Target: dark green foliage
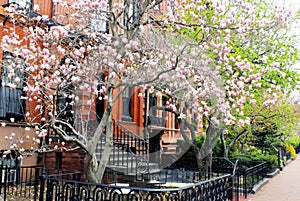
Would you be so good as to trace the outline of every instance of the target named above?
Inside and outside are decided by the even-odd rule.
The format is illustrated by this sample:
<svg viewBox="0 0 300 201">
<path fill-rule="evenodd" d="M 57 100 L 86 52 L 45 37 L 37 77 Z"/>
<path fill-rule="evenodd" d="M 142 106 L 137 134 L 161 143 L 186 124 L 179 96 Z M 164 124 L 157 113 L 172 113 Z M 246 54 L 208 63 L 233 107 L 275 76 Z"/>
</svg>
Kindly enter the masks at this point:
<svg viewBox="0 0 300 201">
<path fill-rule="evenodd" d="M 278 166 L 278 158 L 277 153 L 271 154 L 263 154 L 259 151 L 249 151 L 251 152 L 241 153 L 233 153 L 230 157 L 232 161 L 237 161 L 235 160 L 243 161 L 243 163 L 244 163 L 263 162 L 265 162 L 264 161 L 268 163 L 268 169 L 270 170 Z"/>
<path fill-rule="evenodd" d="M 223 151 L 222 144 L 220 139 L 219 138 L 216 142 L 216 144 L 212 147 L 214 147 L 213 150 L 213 155 L 211 156 L 216 157 L 222 157 L 223 155 Z M 203 135 L 199 135 L 201 136 L 197 136 L 196 141 L 197 146 L 198 146 L 200 149 L 205 139 L 205 136 Z"/>
<path fill-rule="evenodd" d="M 300 142 L 300 136 L 292 136 L 294 137 L 290 137 L 287 141 L 286 143 L 289 145 L 291 145 L 295 148 L 297 148 L 299 146 Z"/>
</svg>

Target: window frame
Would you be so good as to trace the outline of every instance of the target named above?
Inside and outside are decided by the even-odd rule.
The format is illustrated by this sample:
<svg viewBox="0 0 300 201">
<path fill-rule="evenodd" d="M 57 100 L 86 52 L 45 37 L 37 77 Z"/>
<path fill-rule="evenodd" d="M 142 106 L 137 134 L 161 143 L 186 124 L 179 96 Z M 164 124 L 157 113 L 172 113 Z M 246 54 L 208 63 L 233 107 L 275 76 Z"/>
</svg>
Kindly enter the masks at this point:
<svg viewBox="0 0 300 201">
<path fill-rule="evenodd" d="M 126 26 L 130 27 L 131 25 L 132 24 L 133 24 L 137 17 L 137 0 L 125 0 L 124 3 L 124 8 L 125 8 L 124 10 L 123 25 Z"/>
<path fill-rule="evenodd" d="M 2 54 L 2 60 L 0 80 L 1 81 L 0 92 L 0 119 L 4 119 L 9 120 L 14 117 L 15 121 L 20 121 L 24 120 L 24 116 L 26 107 L 26 101 L 22 97 L 27 96 L 23 90 L 24 84 L 24 79 L 26 78 L 26 74 L 25 70 L 26 66 L 25 61 L 20 57 L 15 57 L 11 52 L 5 51 Z M 9 79 L 9 68 L 13 67 L 14 71 L 19 78 L 20 76 L 20 82 L 18 83 Z M 10 88 L 7 84 L 10 84 L 8 83 L 17 85 L 15 89 Z M 22 68 L 22 69 L 17 70 L 14 68 Z M 9 66 L 14 65 L 16 66 Z M 8 63 L 11 62 L 11 64 Z"/>
<path fill-rule="evenodd" d="M 22 7 L 26 9 L 30 9 L 31 11 L 32 7 L 32 0 L 8 0 L 9 5 L 11 3 L 15 3 Z"/>
<path fill-rule="evenodd" d="M 108 33 L 108 20 L 105 11 L 107 11 L 107 8 L 103 8 L 101 7 L 97 9 L 95 9 L 90 11 L 90 15 L 89 26 L 92 30 L 103 33 Z"/>
<path fill-rule="evenodd" d="M 122 93 L 122 121 L 127 121 L 131 122 L 132 120 L 131 104 L 132 102 L 131 103 L 132 93 L 132 87 L 126 87 Z"/>
</svg>

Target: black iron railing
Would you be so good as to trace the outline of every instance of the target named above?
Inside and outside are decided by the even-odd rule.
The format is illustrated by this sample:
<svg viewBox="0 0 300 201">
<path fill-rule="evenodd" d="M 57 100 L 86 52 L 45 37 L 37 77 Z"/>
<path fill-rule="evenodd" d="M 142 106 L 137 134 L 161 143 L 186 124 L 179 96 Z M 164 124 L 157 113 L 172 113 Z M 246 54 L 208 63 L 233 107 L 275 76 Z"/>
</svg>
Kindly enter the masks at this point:
<svg viewBox="0 0 300 201">
<path fill-rule="evenodd" d="M 46 196 L 45 200 L 57 200 L 58 198 L 62 200 L 126 200 L 167 201 L 171 201 L 175 200 L 179 201 L 194 200 L 201 201 L 214 200 L 218 201 L 225 200 L 231 200 L 232 186 L 231 177 L 229 174 L 209 180 L 197 183 L 185 187 L 179 188 L 141 188 L 124 186 L 98 184 L 66 180 L 62 180 L 54 178 L 45 178 L 45 182 L 47 183 Z"/>
<path fill-rule="evenodd" d="M 114 143 L 114 149 L 112 149 L 111 158 L 110 156 L 108 166 L 113 169 L 119 172 L 122 172 L 126 174 L 136 175 L 147 173 L 149 170 L 149 162 L 147 158 L 142 155 L 136 155 L 138 154 L 132 152 L 132 149 L 128 146 L 130 145 L 121 145 L 117 143 Z"/>
<path fill-rule="evenodd" d="M 17 200 L 17 198 L 30 198 L 37 201 L 42 193 L 40 192 L 47 187 L 42 183 L 42 176 L 44 175 L 50 178 L 53 178 L 78 181 L 81 179 L 81 174 L 78 172 L 73 172 L 68 170 L 54 169 L 46 169 L 39 166 L 10 167 L 4 166 L 0 166 L 0 193 L 3 197 L 4 201 L 7 200 Z"/>
<path fill-rule="evenodd" d="M 80 181 L 81 178 L 79 173 L 73 172 L 66 170 L 47 169 L 37 166 L 32 166 L 28 167 L 21 167 L 16 174 L 15 180 L 9 180 L 1 184 L 0 193 L 4 196 L 4 200 L 17 200 L 27 198 L 34 200 L 46 201 L 51 200 L 124 200 L 171 201 L 175 200 L 179 201 L 194 200 L 200 201 L 213 200 L 219 201 L 224 200 L 232 200 L 232 179 L 229 174 L 220 176 L 209 180 L 197 182 L 189 182 L 189 184 L 184 187 L 176 187 L 172 188 L 160 185 L 164 182 L 162 181 L 156 184 L 154 182 L 151 188 L 147 188 L 133 187 L 126 184 L 122 186 L 117 185 L 116 174 L 111 172 L 110 179 L 114 179 L 111 184 L 99 184 L 83 182 Z M 2 168 L 2 172 L 9 171 L 12 169 Z M 4 182 L 10 175 L 6 175 L 3 180 Z M 185 174 L 179 174 L 182 176 L 191 174 L 189 173 Z M 174 180 L 165 180 L 168 182 L 172 182 Z M 177 173 L 173 172 L 173 176 Z M 7 172 L 2 175 L 8 174 Z"/>
<path fill-rule="evenodd" d="M 138 135 L 137 135 L 119 123 L 118 122 L 114 122 L 114 133 L 113 137 L 114 143 L 118 144 L 121 146 L 123 145 L 129 147 L 133 153 L 137 154 L 138 155 L 147 155 L 148 153 L 148 142 L 143 138 Z"/>
<path fill-rule="evenodd" d="M 258 162 L 246 163 L 242 161 L 236 162 L 238 163 L 233 163 L 228 160 L 221 160 L 219 158 L 213 166 L 212 170 L 213 172 L 226 173 L 232 174 L 233 176 L 234 195 L 236 199 L 234 200 L 239 200 L 239 197 L 243 196 L 243 197 L 247 198 L 249 193 L 252 191 L 253 187 L 259 183 L 265 178 L 267 171 L 268 166 L 266 162 Z"/>
<path fill-rule="evenodd" d="M 237 172 L 235 180 L 235 185 L 237 193 L 242 191 L 245 198 L 247 198 L 248 194 L 252 191 L 253 187 L 263 180 L 265 178 L 267 171 L 266 173 L 267 168 L 267 164 L 268 163 L 264 162 L 246 169 L 237 169 Z"/>
<path fill-rule="evenodd" d="M 156 173 L 150 173 L 148 177 L 150 181 L 152 180 L 159 181 L 163 183 L 195 183 L 203 181 L 209 180 L 212 178 L 219 177 L 225 174 L 221 173 L 215 173 L 201 172 L 192 170 L 178 169 L 171 169 L 165 168 L 167 169 L 163 169 Z"/>
<path fill-rule="evenodd" d="M 136 175 L 139 173 L 145 173 L 149 170 L 148 153 L 148 142 L 139 136 L 135 134 L 128 129 L 116 122 L 114 122 L 113 125 L 114 129 L 113 140 L 113 147 L 111 151 L 109 160 L 108 165 L 111 169 L 128 174 Z M 97 144 L 96 153 L 97 159 L 100 160 L 103 154 L 105 143 L 105 134 Z"/>
<path fill-rule="evenodd" d="M 291 152 L 287 151 L 284 149 L 280 149 L 281 153 L 280 156 L 281 154 L 281 160 L 282 160 L 284 164 L 289 160 L 291 159 Z"/>
</svg>

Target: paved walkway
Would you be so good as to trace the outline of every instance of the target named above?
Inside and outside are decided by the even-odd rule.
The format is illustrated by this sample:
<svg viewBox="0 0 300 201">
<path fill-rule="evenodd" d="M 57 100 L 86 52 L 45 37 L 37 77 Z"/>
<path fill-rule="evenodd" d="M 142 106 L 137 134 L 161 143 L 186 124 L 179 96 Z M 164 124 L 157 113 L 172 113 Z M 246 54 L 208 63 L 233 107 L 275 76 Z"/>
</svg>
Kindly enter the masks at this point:
<svg viewBox="0 0 300 201">
<path fill-rule="evenodd" d="M 255 194 L 250 196 L 247 200 L 250 201 L 300 201 L 300 155 L 298 155 L 296 159 L 288 164 L 278 175 L 273 178 L 269 180 L 269 182 L 265 185 Z"/>
</svg>

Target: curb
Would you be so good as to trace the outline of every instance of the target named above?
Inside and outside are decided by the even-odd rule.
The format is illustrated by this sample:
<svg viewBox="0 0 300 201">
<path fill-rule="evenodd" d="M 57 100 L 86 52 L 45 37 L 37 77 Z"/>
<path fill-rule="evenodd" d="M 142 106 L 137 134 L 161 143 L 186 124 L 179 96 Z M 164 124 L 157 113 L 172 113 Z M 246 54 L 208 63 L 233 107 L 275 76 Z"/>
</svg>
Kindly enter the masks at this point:
<svg viewBox="0 0 300 201">
<path fill-rule="evenodd" d="M 270 179 L 266 178 L 264 178 L 261 182 L 257 184 L 252 188 L 251 193 L 255 194 L 257 192 L 265 185 L 269 182 Z"/>
<path fill-rule="evenodd" d="M 285 162 L 285 166 L 286 166 L 291 163 L 294 159 L 290 159 Z"/>
<path fill-rule="evenodd" d="M 266 178 L 272 178 L 279 174 L 280 173 L 280 169 L 278 168 L 277 167 L 274 171 L 267 174 L 266 173 Z"/>
</svg>

